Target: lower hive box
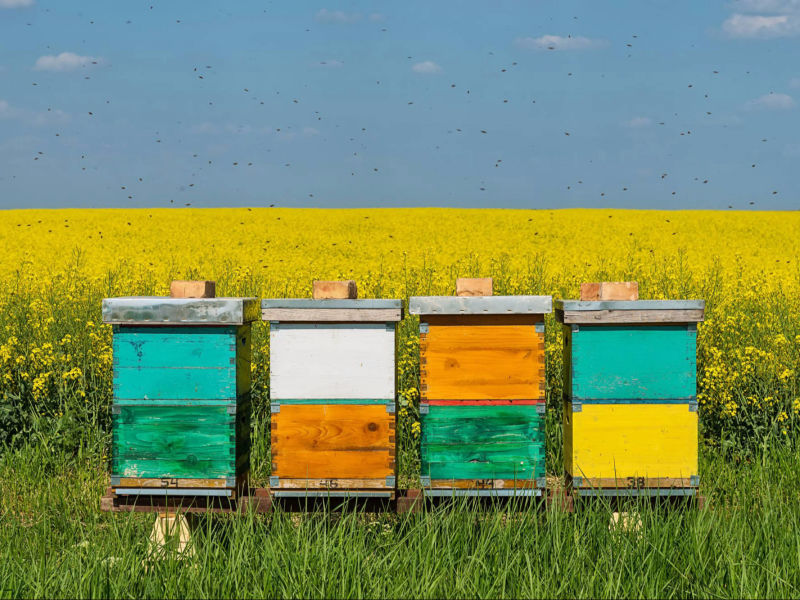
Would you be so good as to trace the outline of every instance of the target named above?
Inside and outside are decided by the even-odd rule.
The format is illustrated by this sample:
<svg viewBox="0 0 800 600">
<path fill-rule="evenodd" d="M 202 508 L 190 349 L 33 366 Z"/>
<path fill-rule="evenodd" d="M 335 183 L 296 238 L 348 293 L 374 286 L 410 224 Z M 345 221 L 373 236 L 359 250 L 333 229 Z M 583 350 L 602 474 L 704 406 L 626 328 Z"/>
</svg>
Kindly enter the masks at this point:
<svg viewBox="0 0 800 600">
<path fill-rule="evenodd" d="M 544 415 L 537 405 L 479 405 L 457 406 L 428 405 L 423 408 L 421 418 L 421 469 L 424 485 L 432 489 L 519 489 L 535 487 L 545 475 Z"/>
</svg>

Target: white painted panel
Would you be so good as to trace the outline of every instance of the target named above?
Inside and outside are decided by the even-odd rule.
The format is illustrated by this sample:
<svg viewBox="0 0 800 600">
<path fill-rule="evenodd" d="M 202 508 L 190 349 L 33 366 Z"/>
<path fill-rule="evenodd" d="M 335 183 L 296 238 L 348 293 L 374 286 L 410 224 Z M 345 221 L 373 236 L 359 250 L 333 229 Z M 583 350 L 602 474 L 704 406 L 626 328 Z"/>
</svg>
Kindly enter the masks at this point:
<svg viewBox="0 0 800 600">
<path fill-rule="evenodd" d="M 395 333 L 393 324 L 337 324 L 281 323 L 271 325 L 270 342 L 270 395 L 273 400 L 290 399 L 395 399 Z"/>
</svg>

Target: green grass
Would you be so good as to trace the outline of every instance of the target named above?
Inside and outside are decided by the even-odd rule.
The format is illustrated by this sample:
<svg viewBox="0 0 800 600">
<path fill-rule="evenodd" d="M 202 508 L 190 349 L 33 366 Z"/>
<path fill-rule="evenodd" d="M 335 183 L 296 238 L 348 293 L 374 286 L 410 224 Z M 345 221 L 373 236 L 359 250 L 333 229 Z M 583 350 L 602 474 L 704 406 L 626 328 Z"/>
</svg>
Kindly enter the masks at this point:
<svg viewBox="0 0 800 600">
<path fill-rule="evenodd" d="M 47 454 L 41 446 L 6 452 L 0 462 L 0 597 L 276 597 L 553 597 L 797 597 L 800 592 L 800 501 L 800 471 L 797 466 L 800 456 L 784 450 L 766 453 L 760 461 L 734 464 L 713 454 L 703 456 L 701 470 L 709 508 L 700 511 L 656 508 L 634 502 L 629 506 L 642 516 L 641 534 L 609 529 L 610 508 L 602 503 L 581 508 L 575 514 L 501 506 L 479 509 L 465 502 L 417 515 L 366 514 L 361 512 L 232 516 L 201 516 L 197 519 L 196 558 L 148 562 L 147 538 L 155 517 L 149 514 L 101 514 L 98 503 L 108 479 L 99 460 L 76 464 L 74 460 Z"/>
</svg>

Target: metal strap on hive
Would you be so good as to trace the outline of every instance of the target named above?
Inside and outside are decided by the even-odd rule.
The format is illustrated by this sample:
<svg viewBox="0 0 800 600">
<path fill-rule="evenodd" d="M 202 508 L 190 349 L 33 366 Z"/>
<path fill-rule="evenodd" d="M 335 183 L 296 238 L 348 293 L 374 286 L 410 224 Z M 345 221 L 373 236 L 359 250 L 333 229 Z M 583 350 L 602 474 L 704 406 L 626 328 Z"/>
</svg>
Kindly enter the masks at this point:
<svg viewBox="0 0 800 600">
<path fill-rule="evenodd" d="M 463 315 L 538 314 L 552 313 L 552 296 L 546 296 L 432 296 L 426 297 L 411 297 L 409 301 L 409 313 L 420 315 Z"/>
<path fill-rule="evenodd" d="M 403 311 L 402 300 L 396 299 L 264 299 L 261 304 L 263 320 L 273 322 L 318 322 L 322 321 L 345 322 L 396 322 L 403 319 Z"/>
<path fill-rule="evenodd" d="M 180 298 L 158 297 L 120 297 L 104 299 L 102 305 L 102 315 L 104 323 L 131 325 L 143 324 L 218 325 L 242 325 L 259 319 L 257 298 Z"/>
</svg>

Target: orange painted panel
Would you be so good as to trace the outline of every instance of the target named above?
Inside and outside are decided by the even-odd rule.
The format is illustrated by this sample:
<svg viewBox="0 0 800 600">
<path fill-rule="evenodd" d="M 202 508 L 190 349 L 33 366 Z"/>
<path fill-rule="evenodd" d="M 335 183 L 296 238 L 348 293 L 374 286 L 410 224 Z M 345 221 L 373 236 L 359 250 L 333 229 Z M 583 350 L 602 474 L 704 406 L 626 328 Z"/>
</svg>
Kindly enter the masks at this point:
<svg viewBox="0 0 800 600">
<path fill-rule="evenodd" d="M 272 414 L 272 474 L 284 478 L 300 478 L 319 479 L 352 478 L 367 479 L 383 478 L 395 474 L 395 415 L 386 412 L 386 405 L 315 404 L 311 405 L 281 405 L 280 412 Z"/>
<path fill-rule="evenodd" d="M 421 397 L 423 401 L 448 400 L 527 400 L 544 398 L 544 335 L 535 331 L 536 318 L 530 315 L 470 316 L 429 317 L 428 333 L 420 335 L 421 379 Z"/>
</svg>

